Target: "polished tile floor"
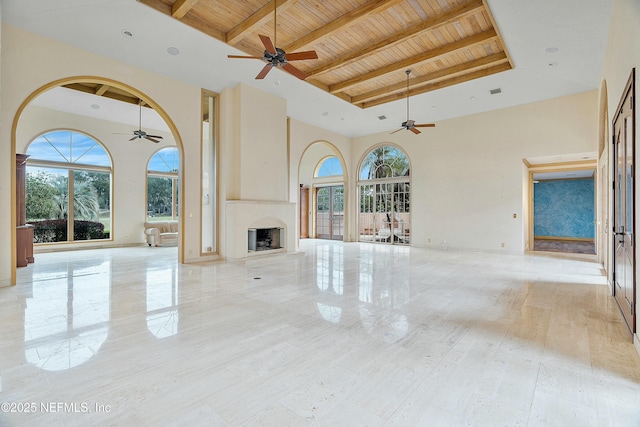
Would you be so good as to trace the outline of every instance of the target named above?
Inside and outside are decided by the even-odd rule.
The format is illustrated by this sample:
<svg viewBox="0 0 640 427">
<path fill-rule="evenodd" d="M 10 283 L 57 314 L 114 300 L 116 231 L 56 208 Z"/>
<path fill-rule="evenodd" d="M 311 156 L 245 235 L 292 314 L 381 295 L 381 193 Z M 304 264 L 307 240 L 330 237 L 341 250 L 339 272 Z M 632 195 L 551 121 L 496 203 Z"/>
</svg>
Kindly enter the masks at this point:
<svg viewBox="0 0 640 427">
<path fill-rule="evenodd" d="M 0 289 L 0 403 L 0 426 L 146 426 L 552 426 L 640 426 L 640 360 L 598 265 L 588 257 L 495 254 L 434 250 L 367 244 L 304 240 L 300 246 L 305 255 L 280 255 L 239 262 L 177 265 L 175 248 L 127 248 L 37 255 L 35 264 L 19 270 L 17 287 Z"/>
</svg>

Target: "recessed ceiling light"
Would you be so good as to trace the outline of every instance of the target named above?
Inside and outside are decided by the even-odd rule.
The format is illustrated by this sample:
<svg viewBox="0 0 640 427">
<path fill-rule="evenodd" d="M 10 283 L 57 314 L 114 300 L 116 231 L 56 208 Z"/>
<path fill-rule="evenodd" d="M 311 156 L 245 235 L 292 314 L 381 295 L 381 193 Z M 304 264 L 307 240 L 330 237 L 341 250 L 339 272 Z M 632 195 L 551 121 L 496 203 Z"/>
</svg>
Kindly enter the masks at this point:
<svg viewBox="0 0 640 427">
<path fill-rule="evenodd" d="M 121 31 L 122 35 L 128 38 L 132 38 L 133 37 L 133 33 L 130 31 L 125 29 Z"/>
<path fill-rule="evenodd" d="M 180 54 L 180 50 L 177 48 L 172 46 L 172 47 L 167 48 L 167 52 L 169 55 L 176 56 Z"/>
<path fill-rule="evenodd" d="M 559 48 L 555 47 L 549 47 L 545 49 L 545 52 L 550 53 L 555 53 L 559 51 Z"/>
<path fill-rule="evenodd" d="M 97 110 L 101 108 L 100 105 L 96 104 L 93 104 L 89 107 L 95 110 Z"/>
<path fill-rule="evenodd" d="M 279 86 L 281 83 L 281 81 L 279 80 L 275 80 L 274 83 L 274 85 Z"/>
<path fill-rule="evenodd" d="M 470 100 L 474 101 L 476 99 L 475 96 L 471 96 L 470 99 Z"/>
</svg>

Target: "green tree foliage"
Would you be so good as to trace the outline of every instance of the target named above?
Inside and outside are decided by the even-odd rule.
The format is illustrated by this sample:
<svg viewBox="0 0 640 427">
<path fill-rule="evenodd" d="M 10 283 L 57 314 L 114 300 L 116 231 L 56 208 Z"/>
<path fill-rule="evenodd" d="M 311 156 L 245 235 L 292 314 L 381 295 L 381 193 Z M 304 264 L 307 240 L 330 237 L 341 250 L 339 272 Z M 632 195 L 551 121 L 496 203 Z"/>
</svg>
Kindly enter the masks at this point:
<svg viewBox="0 0 640 427">
<path fill-rule="evenodd" d="M 150 214 L 155 215 L 164 215 L 172 213 L 172 178 L 168 177 L 148 176 L 148 209 Z"/>
<path fill-rule="evenodd" d="M 35 174 L 30 173 L 26 175 L 26 217 L 28 221 L 32 221 L 42 219 L 50 219 L 55 217 L 55 204 L 54 199 L 56 192 L 55 188 L 50 183 L 50 175 L 43 172 Z"/>
<path fill-rule="evenodd" d="M 73 208 L 74 206 L 74 218 L 80 220 L 97 220 L 99 217 L 99 205 L 97 192 L 91 183 L 87 181 L 74 181 Z M 68 179 L 65 177 L 58 177 L 52 182 L 53 186 L 57 191 L 53 198 L 55 205 L 55 214 L 57 219 L 65 219 L 68 217 L 69 203 L 69 190 Z"/>
<path fill-rule="evenodd" d="M 371 151 L 364 160 L 362 166 L 360 175 L 361 179 L 374 180 L 380 180 L 389 178 L 409 176 L 410 170 L 408 159 L 402 151 L 394 147 L 388 146 L 381 146 Z M 392 199 L 392 193 L 397 195 L 405 191 L 405 184 L 401 183 L 390 184 L 384 183 L 375 183 L 375 200 L 376 212 L 387 212 L 391 210 L 393 205 L 393 210 L 397 212 L 409 212 L 410 202 L 408 192 L 400 196 Z M 374 197 L 373 187 L 367 186 L 364 192 L 365 186 L 361 186 L 361 212 L 370 212 L 374 203 L 373 197 Z"/>
<path fill-rule="evenodd" d="M 82 171 L 75 171 L 75 182 L 88 182 L 93 186 L 97 194 L 99 206 L 99 210 L 110 210 L 110 174 L 102 172 Z"/>
</svg>

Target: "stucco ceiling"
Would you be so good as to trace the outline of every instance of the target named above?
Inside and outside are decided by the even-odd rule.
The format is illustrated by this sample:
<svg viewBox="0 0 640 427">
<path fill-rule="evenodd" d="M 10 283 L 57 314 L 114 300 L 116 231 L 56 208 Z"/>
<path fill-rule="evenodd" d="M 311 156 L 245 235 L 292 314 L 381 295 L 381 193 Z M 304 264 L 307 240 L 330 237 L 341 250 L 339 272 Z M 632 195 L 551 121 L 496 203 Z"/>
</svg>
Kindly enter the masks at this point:
<svg viewBox="0 0 640 427">
<path fill-rule="evenodd" d="M 228 54 L 244 53 L 171 17 L 134 0 L 1 0 L 3 22 L 35 33 L 197 86 L 214 91 L 245 83 L 288 100 L 288 114 L 294 118 L 348 136 L 356 136 L 395 130 L 406 117 L 406 100 L 399 100 L 363 109 L 278 69 L 273 71 L 263 80 L 255 80 L 257 62 L 227 59 Z M 410 97 L 412 118 L 418 122 L 432 122 L 597 89 L 600 82 L 612 6 L 612 0 L 486 0 L 515 69 Z M 95 110 L 78 102 L 78 114 L 97 114 Z M 489 91 L 499 88 L 502 92 L 492 96 Z"/>
</svg>

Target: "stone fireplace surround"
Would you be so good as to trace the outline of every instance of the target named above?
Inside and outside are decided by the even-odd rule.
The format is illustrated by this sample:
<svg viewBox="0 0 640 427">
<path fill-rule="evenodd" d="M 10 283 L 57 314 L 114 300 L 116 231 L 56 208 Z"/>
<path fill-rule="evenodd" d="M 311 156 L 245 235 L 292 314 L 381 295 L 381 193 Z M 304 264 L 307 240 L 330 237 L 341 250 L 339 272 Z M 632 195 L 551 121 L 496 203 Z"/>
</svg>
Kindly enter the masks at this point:
<svg viewBox="0 0 640 427">
<path fill-rule="evenodd" d="M 255 255 L 263 255 L 272 253 L 295 252 L 295 244 L 296 204 L 288 202 L 251 200 L 232 200 L 225 203 L 226 227 L 226 257 L 232 259 L 243 259 Z M 280 242 L 281 249 L 268 251 L 249 252 L 248 243 L 248 229 L 264 229 L 266 228 L 281 228 L 283 237 Z"/>
</svg>

